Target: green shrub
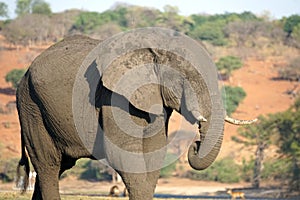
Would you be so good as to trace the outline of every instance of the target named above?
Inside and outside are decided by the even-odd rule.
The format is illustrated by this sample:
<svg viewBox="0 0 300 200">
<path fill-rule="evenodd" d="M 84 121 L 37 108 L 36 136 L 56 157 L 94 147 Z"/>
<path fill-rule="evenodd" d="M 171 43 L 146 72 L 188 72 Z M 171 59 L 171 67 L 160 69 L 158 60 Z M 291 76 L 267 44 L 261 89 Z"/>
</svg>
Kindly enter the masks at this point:
<svg viewBox="0 0 300 200">
<path fill-rule="evenodd" d="M 2 181 L 3 182 L 10 182 L 14 181 L 14 180 L 16 176 L 16 169 L 18 164 L 19 158 L 13 158 L 4 161 L 0 161 L 0 167 L 1 165 L 0 172 L 0 178 Z"/>
<path fill-rule="evenodd" d="M 253 157 L 251 160 L 247 162 L 244 158 L 242 161 L 242 166 L 241 179 L 246 182 L 251 182 L 253 177 L 254 161 Z"/>
<path fill-rule="evenodd" d="M 91 159 L 83 158 L 81 159 L 80 159 L 76 161 L 76 165 L 70 169 L 66 171 L 62 174 L 60 178 L 62 179 L 68 176 L 73 176 L 80 177 L 80 176 L 86 169 L 87 164 L 90 160 Z"/>
<path fill-rule="evenodd" d="M 13 88 L 15 89 L 17 88 L 20 81 L 24 74 L 25 74 L 26 70 L 27 69 L 14 69 L 9 72 L 8 73 L 5 77 L 6 82 L 10 82 L 11 83 Z"/>
<path fill-rule="evenodd" d="M 233 56 L 227 56 L 225 57 L 221 57 L 217 63 L 216 64 L 218 70 L 225 79 L 228 79 L 232 72 L 233 71 L 242 67 L 243 65 L 242 60 L 240 58 Z"/>
<path fill-rule="evenodd" d="M 108 167 L 102 164 L 98 161 L 94 160 L 90 160 L 84 163 L 83 163 L 81 167 L 83 167 L 85 170 L 81 173 L 79 178 L 82 179 L 98 181 L 106 180 L 110 180 L 112 179 L 110 174 L 108 172 Z"/>
<path fill-rule="evenodd" d="M 218 22 L 207 22 L 197 27 L 189 34 L 193 37 L 193 38 L 207 41 L 216 46 L 223 46 L 227 44 L 223 31 L 223 24 Z"/>
<path fill-rule="evenodd" d="M 94 30 L 95 30 L 101 26 L 109 23 L 113 23 L 118 25 L 121 27 L 127 27 L 127 20 L 125 16 L 127 12 L 127 8 L 125 7 L 117 7 L 116 9 L 112 10 L 108 10 L 104 12 L 100 13 L 96 12 L 84 12 L 80 13 L 75 22 L 72 28 L 72 30 L 76 30 L 85 33 L 90 33 Z"/>
<path fill-rule="evenodd" d="M 240 167 L 236 164 L 235 163 L 233 159 L 229 158 L 227 158 L 214 162 L 213 165 L 206 169 L 202 171 L 191 170 L 186 173 L 186 177 L 195 180 L 200 180 L 215 181 L 225 183 L 235 183 L 240 181 Z"/>
<path fill-rule="evenodd" d="M 241 101 L 246 97 L 246 92 L 242 89 L 244 88 L 238 87 L 224 86 L 222 89 L 222 95 L 225 106 L 226 111 L 228 115 L 231 115 L 236 109 Z"/>
<path fill-rule="evenodd" d="M 261 176 L 262 179 L 267 180 L 283 180 L 287 179 L 292 168 L 291 163 L 288 159 L 279 159 L 277 160 L 273 160 L 265 162 L 264 163 L 264 167 Z"/>
<path fill-rule="evenodd" d="M 62 174 L 61 179 L 70 176 L 75 176 L 79 178 L 79 179 L 88 180 L 98 181 L 107 180 L 111 180 L 111 176 L 109 173 L 109 167 L 108 167 L 96 160 L 92 160 L 87 158 L 84 158 L 77 160 L 76 165 L 69 170 L 66 171 Z"/>
</svg>

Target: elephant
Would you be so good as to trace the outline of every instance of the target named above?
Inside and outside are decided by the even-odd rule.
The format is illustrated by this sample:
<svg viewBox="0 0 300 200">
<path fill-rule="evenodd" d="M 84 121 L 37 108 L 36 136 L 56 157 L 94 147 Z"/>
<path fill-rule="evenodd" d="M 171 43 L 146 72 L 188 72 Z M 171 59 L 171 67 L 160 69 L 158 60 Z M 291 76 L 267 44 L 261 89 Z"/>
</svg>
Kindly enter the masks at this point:
<svg viewBox="0 0 300 200">
<path fill-rule="evenodd" d="M 172 52 L 163 49 L 143 48 L 128 52 L 118 57 L 110 63 L 110 67 L 102 71 L 98 68 L 103 61 L 97 57 L 89 63 L 85 76 L 94 76 L 98 82 L 95 86 L 92 80 L 87 84 L 95 89 L 94 94 L 95 98 L 88 100 L 94 109 L 99 127 L 97 132 L 91 140 L 94 145 L 88 147 L 79 135 L 74 120 L 74 99 L 72 95 L 74 89 L 81 89 L 79 85 L 74 86 L 78 71 L 88 54 L 101 42 L 86 36 L 76 35 L 68 37 L 48 48 L 33 61 L 19 84 L 17 91 L 17 107 L 21 129 L 21 143 L 22 155 L 18 165 L 18 174 L 24 165 L 25 174 L 29 174 L 29 158 L 37 174 L 35 186 L 32 199 L 60 199 L 59 190 L 59 178 L 64 171 L 73 167 L 78 159 L 82 158 L 101 159 L 105 158 L 110 165 L 119 173 L 128 191 L 130 200 L 152 199 L 161 168 L 166 152 L 164 148 L 167 144 L 169 118 L 174 110 L 179 112 L 188 122 L 199 125 L 200 140 L 193 142 L 188 150 L 188 160 L 192 168 L 199 170 L 207 168 L 216 158 L 222 142 L 224 122 L 235 124 L 250 124 L 256 120 L 238 120 L 226 116 L 222 103 L 219 97 L 213 101 L 208 88 L 201 74 L 191 66 L 188 61 Z M 115 79 L 122 77 L 127 69 L 131 69 L 138 65 L 144 67 L 151 75 L 137 72 L 142 79 L 155 78 L 159 84 L 144 84 L 128 97 L 118 90 L 114 90 Z M 205 55 L 201 57 L 205 64 L 214 67 L 213 62 Z M 212 83 L 217 86 L 217 75 L 214 71 Z M 85 108 L 80 108 L 80 97 L 77 103 L 79 112 L 85 112 Z M 133 79 L 124 81 L 134 82 L 137 77 L 129 76 Z M 135 159 L 132 155 L 140 155 L 139 159 Z M 29 184 L 26 178 L 24 188 Z M 138 131 L 133 130 L 136 126 L 140 127 Z M 217 132 L 217 136 L 213 136 L 212 132 Z M 159 105 L 158 109 L 153 105 Z M 215 96 L 221 95 L 216 92 Z M 171 66 L 165 68 L 161 66 Z"/>
</svg>

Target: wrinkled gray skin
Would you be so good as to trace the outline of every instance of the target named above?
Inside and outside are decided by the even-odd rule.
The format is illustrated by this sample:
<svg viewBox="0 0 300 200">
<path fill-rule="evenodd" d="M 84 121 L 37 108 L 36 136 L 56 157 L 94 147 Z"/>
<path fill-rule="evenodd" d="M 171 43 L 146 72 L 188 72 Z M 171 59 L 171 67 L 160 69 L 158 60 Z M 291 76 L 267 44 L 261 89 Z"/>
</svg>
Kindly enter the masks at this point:
<svg viewBox="0 0 300 200">
<path fill-rule="evenodd" d="M 62 173 L 73 166 L 77 159 L 85 157 L 96 159 L 92 154 L 86 149 L 76 131 L 73 118 L 72 107 L 72 90 L 77 71 L 86 56 L 99 42 L 83 36 L 72 36 L 52 46 L 36 58 L 21 81 L 17 93 L 17 105 L 21 127 L 22 155 L 19 166 L 25 165 L 25 170 L 28 176 L 29 169 L 28 160 L 25 150 L 26 148 L 37 175 L 35 187 L 32 199 L 60 199 L 59 192 L 59 178 Z M 196 123 L 200 113 L 204 117 L 209 121 L 201 123 L 201 138 L 205 138 L 210 123 L 212 106 L 208 96 L 208 91 L 204 83 L 195 81 L 198 100 L 188 98 L 188 91 L 182 77 L 167 77 L 171 74 L 165 73 L 161 70 L 157 74 L 161 80 L 168 80 L 168 87 L 172 87 L 171 90 L 164 87 L 145 88 L 153 94 L 151 97 L 147 96 L 143 97 L 144 92 L 136 94 L 141 104 L 149 99 L 163 104 L 165 112 L 161 115 L 150 114 L 147 110 L 143 110 L 143 105 L 139 106 L 139 102 L 132 102 L 120 95 L 114 94 L 119 99 L 113 106 L 110 100 L 113 93 L 110 89 L 110 85 L 106 79 L 110 79 L 109 71 L 107 77 L 103 77 L 97 87 L 95 107 L 99 113 L 99 122 L 104 132 L 105 137 L 118 146 L 130 152 L 152 152 L 165 146 L 167 142 L 166 137 L 169 118 L 173 110 L 180 111 L 189 122 Z M 127 188 L 131 200 L 152 199 L 159 174 L 159 170 L 142 173 L 130 173 L 117 169 Z M 187 74 L 182 66 L 187 65 L 182 59 L 164 51 L 147 49 L 143 49 L 130 53 L 111 64 L 117 66 L 123 63 L 129 63 L 133 66 L 139 64 L 156 62 L 177 67 L 183 74 Z M 121 115 L 128 115 L 137 124 L 147 128 L 156 122 L 165 122 L 165 128 L 148 138 L 141 138 L 129 136 L 113 121 L 112 107 L 116 108 Z M 203 148 L 212 148 L 208 155 L 200 159 L 199 154 L 199 142 L 194 143 L 189 150 L 189 162 L 194 169 L 203 169 L 209 166 L 215 159 L 220 149 L 222 138 L 222 134 L 217 140 L 214 147 L 208 146 Z M 110 153 L 104 150 L 103 155 L 97 155 L 97 159 L 106 158 L 112 166 L 119 165 Z M 100 135 L 97 139 L 100 148 L 106 145 Z M 194 100 L 200 103 L 200 110 L 193 110 Z M 215 124 L 214 128 L 223 132 L 223 123 Z M 198 76 L 195 71 L 189 70 L 189 77 Z M 163 155 L 155 161 L 160 165 L 163 161 Z M 151 164 L 151 158 L 145 158 L 146 166 Z M 129 104 L 129 113 L 121 107 Z M 120 124 L 126 126 L 126 120 Z M 96 68 L 93 63 L 90 68 Z"/>
</svg>

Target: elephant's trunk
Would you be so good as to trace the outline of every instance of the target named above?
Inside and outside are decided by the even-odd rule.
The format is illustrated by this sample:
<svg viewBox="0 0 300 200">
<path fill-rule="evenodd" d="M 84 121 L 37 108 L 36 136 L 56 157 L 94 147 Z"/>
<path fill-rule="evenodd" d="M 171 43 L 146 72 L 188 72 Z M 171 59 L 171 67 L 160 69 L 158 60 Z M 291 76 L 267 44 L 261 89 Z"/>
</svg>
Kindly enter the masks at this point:
<svg viewBox="0 0 300 200">
<path fill-rule="evenodd" d="M 188 160 L 191 167 L 197 170 L 201 170 L 205 169 L 211 165 L 213 163 L 217 156 L 220 150 L 223 138 L 223 132 L 224 122 L 223 122 L 219 120 L 215 122 L 214 127 L 211 127 L 208 131 L 205 137 L 205 138 L 201 135 L 204 133 L 200 133 L 202 139 L 203 137 L 204 139 L 201 141 L 197 141 L 191 144 L 188 151 Z M 200 122 L 203 123 L 201 122 L 206 123 L 205 121 Z"/>
<path fill-rule="evenodd" d="M 197 170 L 201 170 L 205 169 L 211 165 L 213 163 L 217 156 L 220 150 L 222 142 L 223 137 L 223 133 L 219 134 L 219 137 L 215 138 L 216 137 L 209 134 L 209 133 L 211 129 L 209 129 L 207 134 L 203 141 L 197 141 L 192 144 L 189 148 L 188 153 L 188 160 L 191 167 Z M 257 119 L 249 120 L 244 120 L 234 119 L 226 115 L 224 121 L 236 125 L 242 125 L 251 124 L 257 121 Z M 222 125 L 224 124 L 214 124 L 215 129 L 213 130 L 216 131 L 222 131 L 224 130 L 219 128 L 224 126 Z M 206 123 L 206 119 L 201 116 L 199 117 L 201 124 L 202 122 Z M 215 123 L 223 123 L 218 120 L 212 120 L 211 122 L 215 121 Z"/>
</svg>

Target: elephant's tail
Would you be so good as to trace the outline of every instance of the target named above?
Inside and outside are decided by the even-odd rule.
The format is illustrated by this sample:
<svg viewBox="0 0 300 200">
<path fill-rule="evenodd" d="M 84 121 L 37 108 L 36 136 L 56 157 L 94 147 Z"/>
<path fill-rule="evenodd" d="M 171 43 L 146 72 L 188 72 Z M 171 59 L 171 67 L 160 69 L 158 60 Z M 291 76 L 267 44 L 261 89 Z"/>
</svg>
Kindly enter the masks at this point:
<svg viewBox="0 0 300 200">
<path fill-rule="evenodd" d="M 26 152 L 25 147 L 24 141 L 23 134 L 21 134 L 21 145 L 22 153 L 21 158 L 18 164 L 17 169 L 17 175 L 16 184 L 17 188 L 20 181 L 20 174 L 21 176 L 20 170 L 21 166 L 24 166 L 25 176 L 24 174 L 23 185 L 22 192 L 23 194 L 26 190 L 28 186 L 29 182 L 29 175 L 30 169 L 29 160 Z"/>
</svg>

